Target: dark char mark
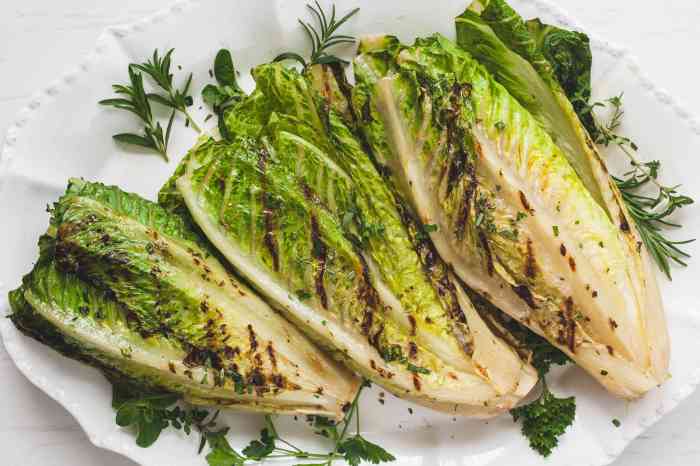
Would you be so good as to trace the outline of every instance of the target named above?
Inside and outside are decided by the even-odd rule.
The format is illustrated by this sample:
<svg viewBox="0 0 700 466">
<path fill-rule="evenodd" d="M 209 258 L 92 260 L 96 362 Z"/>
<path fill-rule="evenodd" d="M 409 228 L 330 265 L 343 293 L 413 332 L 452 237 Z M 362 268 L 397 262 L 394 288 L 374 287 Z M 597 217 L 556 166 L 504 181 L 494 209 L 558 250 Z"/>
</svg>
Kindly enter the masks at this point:
<svg viewBox="0 0 700 466">
<path fill-rule="evenodd" d="M 516 285 L 512 287 L 513 291 L 532 309 L 536 309 L 537 307 L 534 301 L 534 298 L 528 286 L 524 285 Z"/>
<path fill-rule="evenodd" d="M 535 259 L 533 249 L 533 244 L 532 240 L 528 238 L 526 245 L 527 250 L 526 254 L 525 275 L 529 278 L 534 278 L 536 274 L 537 269 L 537 265 Z"/>
<path fill-rule="evenodd" d="M 494 272 L 494 268 L 493 259 L 489 243 L 486 235 L 483 230 L 479 229 L 478 235 L 479 241 L 483 249 L 486 256 L 487 264 L 487 269 L 489 276 L 492 276 Z"/>
<path fill-rule="evenodd" d="M 410 334 L 411 336 L 415 336 L 416 334 L 416 320 L 414 316 L 409 314 L 408 317 L 411 329 Z"/>
<path fill-rule="evenodd" d="M 269 358 L 274 369 L 277 369 L 277 362 L 274 347 L 273 349 L 272 343 L 268 343 L 267 347 L 266 348 Z"/>
<path fill-rule="evenodd" d="M 519 191 L 519 197 L 522 205 L 524 209 L 528 211 L 531 215 L 535 212 L 534 211 L 531 207 L 525 195 L 522 191 Z"/>
<path fill-rule="evenodd" d="M 421 383 L 420 379 L 417 374 L 414 373 L 413 376 L 413 383 L 416 390 L 420 392 L 421 390 Z"/>
<path fill-rule="evenodd" d="M 268 152 L 264 147 L 259 151 L 258 167 L 261 173 L 262 197 L 262 202 L 265 232 L 264 237 L 264 243 L 272 258 L 274 271 L 279 271 L 279 255 L 277 243 L 273 233 L 275 229 L 274 209 L 271 203 L 271 198 L 270 194 L 267 190 L 266 173 L 267 163 L 269 156 Z"/>
<path fill-rule="evenodd" d="M 324 277 L 326 268 L 327 250 L 325 243 L 321 239 L 318 221 L 315 215 L 311 215 L 311 237 L 313 254 L 317 261 L 318 265 L 315 278 L 315 289 L 323 308 L 327 309 L 328 305 L 328 301 L 326 291 L 324 285 Z"/>
<path fill-rule="evenodd" d="M 254 330 L 251 324 L 248 324 L 247 328 L 249 333 L 250 348 L 251 352 L 255 352 L 257 350 L 258 344 Z"/>
</svg>

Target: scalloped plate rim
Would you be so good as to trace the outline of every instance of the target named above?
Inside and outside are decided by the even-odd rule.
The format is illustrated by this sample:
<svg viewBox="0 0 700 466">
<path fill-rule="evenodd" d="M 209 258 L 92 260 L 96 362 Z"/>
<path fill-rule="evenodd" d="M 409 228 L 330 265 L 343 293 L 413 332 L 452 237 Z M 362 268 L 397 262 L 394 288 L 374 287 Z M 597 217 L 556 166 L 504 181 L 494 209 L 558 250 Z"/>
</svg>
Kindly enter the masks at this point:
<svg viewBox="0 0 700 466">
<path fill-rule="evenodd" d="M 199 5 L 198 0 L 176 0 L 172 4 L 133 22 L 106 27 L 99 35 L 94 47 L 83 59 L 53 80 L 48 85 L 33 93 L 28 99 L 29 103 L 22 108 L 7 129 L 0 152 L 0 192 L 3 191 L 2 178 L 14 154 L 14 146 L 31 114 L 39 111 L 44 105 L 43 99 L 48 95 L 56 96 L 55 88 L 60 84 L 69 84 L 77 73 L 86 68 L 100 53 L 100 45 L 108 35 L 126 36 L 130 31 L 141 31 L 155 22 L 182 13 L 187 7 Z M 8 354 L 15 365 L 28 380 L 67 410 L 96 447 L 117 453 L 134 461 L 139 461 L 138 452 L 132 445 L 100 437 L 98 432 L 89 431 L 79 407 L 67 400 L 64 392 L 47 381 L 18 353 L 12 350 L 19 334 L 8 319 L 3 319 L 0 325 L 0 334 Z M 679 118 L 683 120 L 696 135 L 700 135 L 700 121 L 676 99 L 663 89 L 655 85 L 641 69 L 635 56 L 627 49 L 600 38 L 597 34 L 586 31 L 593 48 L 625 61 L 624 65 L 640 80 L 644 88 L 662 105 L 671 107 Z M 658 406 L 653 415 L 644 419 L 643 423 L 624 427 L 630 432 L 621 439 L 622 445 L 618 445 L 614 453 L 603 454 L 600 462 L 590 463 L 590 466 L 606 466 L 616 460 L 635 438 L 648 429 L 695 392 L 700 384 L 700 368 L 697 368 L 689 383 L 679 388 L 670 395 L 671 401 Z M 559 23 L 582 31 L 586 30 L 562 8 L 547 0 L 519 0 L 532 4 L 542 11 L 555 17 Z M 7 299 L 0 303 L 0 317 L 9 313 Z"/>
</svg>

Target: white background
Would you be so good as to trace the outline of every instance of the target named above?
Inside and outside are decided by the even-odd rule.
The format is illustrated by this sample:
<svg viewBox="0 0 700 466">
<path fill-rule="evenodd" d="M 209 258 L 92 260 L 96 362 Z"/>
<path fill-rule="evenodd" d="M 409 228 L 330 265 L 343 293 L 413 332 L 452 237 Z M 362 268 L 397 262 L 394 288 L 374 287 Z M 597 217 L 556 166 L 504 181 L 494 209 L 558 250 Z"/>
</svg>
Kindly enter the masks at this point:
<svg viewBox="0 0 700 466">
<path fill-rule="evenodd" d="M 90 51 L 100 31 L 107 25 L 132 21 L 169 4 L 171 0 L 130 0 L 108 1 L 82 0 L 1 0 L 0 5 L 0 135 L 4 133 L 17 112 L 26 102 L 31 93 L 45 85 Z M 662 2 L 641 2 L 633 0 L 558 0 L 559 4 L 591 32 L 629 49 L 638 57 L 642 68 L 657 85 L 669 91 L 688 109 L 700 109 L 700 94 L 696 91 L 700 73 L 698 22 L 700 18 L 700 3 L 695 0 L 666 0 Z M 10 466 L 45 466 L 60 465 L 83 466 L 133 466 L 132 462 L 93 447 L 72 417 L 62 408 L 33 386 L 16 370 L 0 342 L 0 464 Z M 614 465 L 619 466 L 675 466 L 700 464 L 700 393 L 697 393 L 632 444 Z M 649 115 L 649 127 L 653 128 L 653 115 Z"/>
</svg>

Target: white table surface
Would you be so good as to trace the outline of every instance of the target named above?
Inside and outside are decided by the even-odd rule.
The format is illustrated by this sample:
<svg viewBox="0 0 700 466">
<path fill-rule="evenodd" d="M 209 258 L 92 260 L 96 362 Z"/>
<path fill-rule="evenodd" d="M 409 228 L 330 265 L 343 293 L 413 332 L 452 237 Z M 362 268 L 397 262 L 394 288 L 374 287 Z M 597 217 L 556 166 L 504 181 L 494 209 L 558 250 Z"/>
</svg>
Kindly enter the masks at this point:
<svg viewBox="0 0 700 466">
<path fill-rule="evenodd" d="M 107 25 L 132 21 L 169 4 L 171 0 L 0 0 L 0 135 L 4 135 L 6 129 L 28 97 L 90 51 L 99 33 Z M 566 9 L 583 25 L 600 36 L 632 50 L 638 58 L 643 69 L 653 81 L 679 99 L 687 109 L 700 111 L 700 96 L 698 85 L 700 36 L 698 30 L 700 3 L 696 0 L 667 0 L 660 2 L 625 0 L 558 0 L 559 4 Z M 17 371 L 0 342 L 0 464 L 8 466 L 48 466 L 59 465 L 82 466 L 134 466 L 131 461 L 92 446 L 76 422 L 64 409 L 33 386 Z M 700 392 L 696 394 L 630 445 L 615 466 L 686 466 L 700 464 Z M 698 154 L 676 154 L 680 156 L 698 156 Z"/>
</svg>

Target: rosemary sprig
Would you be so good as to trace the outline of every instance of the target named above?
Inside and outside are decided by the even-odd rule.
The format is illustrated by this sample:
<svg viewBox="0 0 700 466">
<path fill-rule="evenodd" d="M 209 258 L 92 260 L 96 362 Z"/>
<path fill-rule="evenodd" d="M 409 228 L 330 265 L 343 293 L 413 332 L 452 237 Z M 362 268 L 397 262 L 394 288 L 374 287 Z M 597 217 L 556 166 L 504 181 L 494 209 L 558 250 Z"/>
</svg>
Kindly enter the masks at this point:
<svg viewBox="0 0 700 466">
<path fill-rule="evenodd" d="M 182 113 L 186 119 L 186 125 L 191 125 L 196 132 L 201 133 L 201 130 L 189 113 L 187 107 L 191 106 L 193 102 L 192 97 L 188 94 L 193 75 L 189 74 L 182 89 L 175 88 L 173 84 L 173 75 L 170 70 L 171 66 L 171 57 L 174 49 L 169 49 L 161 59 L 156 48 L 151 59 L 141 64 L 131 64 L 130 68 L 135 68 L 147 74 L 152 78 L 156 85 L 166 92 L 165 95 L 154 93 L 147 93 L 148 99 L 159 103 Z"/>
<path fill-rule="evenodd" d="M 336 10 L 333 4 L 330 16 L 326 15 L 319 3 L 315 0 L 315 6 L 307 4 L 308 8 L 312 13 L 319 25 L 320 30 L 318 30 L 308 22 L 305 22 L 300 19 L 298 21 L 304 29 L 312 44 L 312 50 L 308 62 L 299 54 L 292 52 L 283 53 L 275 57 L 273 61 L 279 61 L 289 59 L 298 61 L 304 67 L 316 64 L 347 63 L 347 61 L 328 53 L 327 50 L 334 46 L 342 44 L 350 44 L 355 43 L 355 38 L 349 35 L 335 34 L 338 29 L 354 15 L 359 11 L 359 8 L 355 8 L 341 18 L 336 20 Z"/>
<path fill-rule="evenodd" d="M 595 142 L 604 146 L 615 145 L 629 158 L 632 169 L 620 177 L 612 177 L 619 189 L 644 243 L 652 257 L 661 270 L 671 279 L 670 264 L 675 263 L 681 266 L 686 266 L 686 259 L 691 256 L 679 247 L 695 240 L 674 241 L 665 236 L 664 229 L 668 227 L 681 228 L 679 224 L 670 221 L 670 216 L 683 207 L 694 203 L 693 199 L 678 192 L 679 185 L 671 186 L 663 185 L 658 179 L 660 168 L 660 161 L 640 162 L 635 155 L 638 147 L 630 138 L 617 134 L 624 114 L 622 93 L 605 101 L 591 104 L 588 108 L 589 112 L 598 107 L 611 107 L 613 112 L 609 120 L 603 124 L 596 120 L 596 129 Z M 651 187 L 654 195 L 645 195 Z"/>
<path fill-rule="evenodd" d="M 144 124 L 143 134 L 127 133 L 120 133 L 113 136 L 116 141 L 148 148 L 157 152 L 167 161 L 167 149 L 176 110 L 172 111 L 165 133 L 160 123 L 154 120 L 149 100 L 143 84 L 143 76 L 133 68 L 129 66 L 130 85 L 114 84 L 113 91 L 121 97 L 101 100 L 99 104 L 129 111 L 137 116 Z"/>
</svg>

